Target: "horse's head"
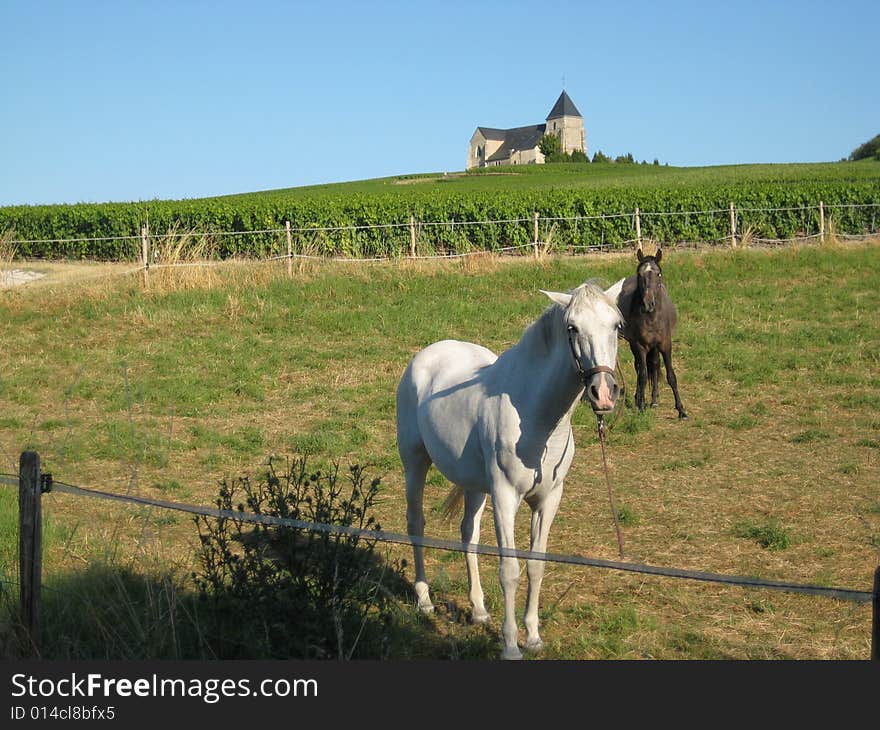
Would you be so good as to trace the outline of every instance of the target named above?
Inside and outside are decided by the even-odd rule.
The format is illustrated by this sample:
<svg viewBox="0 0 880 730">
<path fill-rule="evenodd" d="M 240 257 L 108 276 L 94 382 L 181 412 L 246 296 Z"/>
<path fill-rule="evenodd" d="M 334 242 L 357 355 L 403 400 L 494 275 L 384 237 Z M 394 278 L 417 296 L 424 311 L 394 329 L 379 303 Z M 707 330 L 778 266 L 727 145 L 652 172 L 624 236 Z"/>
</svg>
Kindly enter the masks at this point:
<svg viewBox="0 0 880 730">
<path fill-rule="evenodd" d="M 570 293 L 544 292 L 561 310 L 559 339 L 566 342 L 571 354 L 571 364 L 581 378 L 584 389 L 583 399 L 587 401 L 598 416 L 612 411 L 621 392 L 614 375 L 617 357 L 618 333 L 622 318 L 612 293 L 613 287 L 606 292 L 590 281 L 578 287 Z"/>
<path fill-rule="evenodd" d="M 643 311 L 650 313 L 654 312 L 658 303 L 662 281 L 662 271 L 660 265 L 662 257 L 662 250 L 658 248 L 654 255 L 644 255 L 641 249 L 637 249 L 638 264 L 636 272 L 637 280 L 637 296 L 640 301 Z"/>
</svg>

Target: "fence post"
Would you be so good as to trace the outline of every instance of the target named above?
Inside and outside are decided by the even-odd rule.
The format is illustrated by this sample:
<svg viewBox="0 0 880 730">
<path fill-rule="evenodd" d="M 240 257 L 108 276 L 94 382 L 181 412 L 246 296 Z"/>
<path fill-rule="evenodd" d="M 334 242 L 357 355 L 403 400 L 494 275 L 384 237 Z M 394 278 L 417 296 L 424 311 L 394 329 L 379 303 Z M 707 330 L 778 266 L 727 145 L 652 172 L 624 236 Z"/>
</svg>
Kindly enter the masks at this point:
<svg viewBox="0 0 880 730">
<path fill-rule="evenodd" d="M 642 247 L 642 239 L 641 230 L 640 215 L 640 211 L 637 206 L 635 209 L 635 222 L 637 241 L 637 246 L 640 250 Z"/>
<path fill-rule="evenodd" d="M 880 661 L 880 566 L 875 570 L 873 592 L 872 621 L 872 640 L 871 659 L 875 661 Z"/>
<path fill-rule="evenodd" d="M 412 258 L 415 258 L 416 254 L 416 241 L 415 222 L 414 215 L 410 215 L 410 253 Z"/>
<path fill-rule="evenodd" d="M 23 452 L 20 457 L 19 482 L 19 569 L 20 575 L 20 615 L 22 627 L 20 641 L 21 646 L 28 655 L 39 653 L 40 642 L 42 529 L 41 506 L 41 479 L 39 455 L 35 452 Z"/>
<path fill-rule="evenodd" d="M 145 286 L 149 285 L 150 254 L 149 247 L 149 229 L 148 224 L 144 224 L 141 229 L 141 235 L 142 257 L 144 268 L 144 274 Z"/>
<path fill-rule="evenodd" d="M 288 277 L 292 277 L 292 247 L 291 230 L 290 221 L 286 219 L 285 223 L 287 250 L 287 271 Z"/>
<path fill-rule="evenodd" d="M 820 240 L 823 244 L 825 240 L 825 217 L 824 202 L 819 200 L 820 224 Z"/>
<path fill-rule="evenodd" d="M 730 220 L 731 240 L 731 244 L 732 248 L 737 248 L 736 223 L 736 217 L 734 204 L 731 200 L 729 208 L 730 210 Z"/>
<path fill-rule="evenodd" d="M 533 215 L 534 229 L 533 241 L 534 255 L 535 259 L 539 258 L 538 257 L 539 229 L 539 214 L 536 210 Z"/>
</svg>

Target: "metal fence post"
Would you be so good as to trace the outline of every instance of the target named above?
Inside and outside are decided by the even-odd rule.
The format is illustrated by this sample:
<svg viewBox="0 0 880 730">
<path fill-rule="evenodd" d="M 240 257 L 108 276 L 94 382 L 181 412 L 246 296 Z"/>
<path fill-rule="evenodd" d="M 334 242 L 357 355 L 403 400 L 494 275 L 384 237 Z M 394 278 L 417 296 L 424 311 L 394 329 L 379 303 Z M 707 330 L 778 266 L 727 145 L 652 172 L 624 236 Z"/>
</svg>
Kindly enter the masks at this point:
<svg viewBox="0 0 880 730">
<path fill-rule="evenodd" d="M 40 639 L 42 530 L 40 456 L 35 452 L 23 452 L 20 457 L 19 484 L 19 547 L 21 630 L 20 644 L 27 654 L 39 654 Z"/>
</svg>

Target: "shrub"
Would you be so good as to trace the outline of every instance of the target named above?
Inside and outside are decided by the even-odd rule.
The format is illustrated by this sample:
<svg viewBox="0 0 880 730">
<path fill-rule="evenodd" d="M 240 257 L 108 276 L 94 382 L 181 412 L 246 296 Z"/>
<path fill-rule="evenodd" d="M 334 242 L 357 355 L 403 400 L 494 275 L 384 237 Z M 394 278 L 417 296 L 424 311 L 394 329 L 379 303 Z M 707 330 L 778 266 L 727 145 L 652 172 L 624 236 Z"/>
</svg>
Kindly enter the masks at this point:
<svg viewBox="0 0 880 730">
<path fill-rule="evenodd" d="M 396 604 L 393 589 L 404 589 L 403 564 L 388 565 L 376 552 L 376 539 L 367 534 L 335 534 L 249 523 L 233 518 L 220 519 L 199 517 L 197 521 L 201 545 L 199 556 L 200 570 L 194 575 L 210 643 L 220 658 L 376 658 L 387 654 L 388 630 Z M 369 512 L 379 491 L 379 479 L 368 480 L 364 468 L 354 464 L 343 477 L 337 463 L 324 470 L 310 470 L 305 457 L 293 458 L 280 473 L 271 460 L 266 474 L 255 482 L 246 477 L 221 484 L 216 504 L 221 510 L 249 511 L 257 514 L 371 530 L 381 529 Z"/>
</svg>

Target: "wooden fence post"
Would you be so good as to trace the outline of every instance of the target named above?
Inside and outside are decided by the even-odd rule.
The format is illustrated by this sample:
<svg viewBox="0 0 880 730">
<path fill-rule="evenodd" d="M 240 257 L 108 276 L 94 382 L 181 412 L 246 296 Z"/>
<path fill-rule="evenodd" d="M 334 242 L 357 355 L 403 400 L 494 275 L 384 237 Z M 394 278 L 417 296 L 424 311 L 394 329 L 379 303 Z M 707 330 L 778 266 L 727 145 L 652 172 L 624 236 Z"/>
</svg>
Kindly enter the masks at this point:
<svg viewBox="0 0 880 730">
<path fill-rule="evenodd" d="M 38 655 L 40 643 L 42 526 L 41 509 L 41 476 L 39 455 L 35 452 L 23 452 L 20 457 L 19 482 L 19 538 L 20 602 L 22 630 L 20 640 L 21 646 L 28 655 Z"/>
<path fill-rule="evenodd" d="M 536 210 L 533 215 L 534 229 L 533 242 L 534 252 L 534 256 L 536 260 L 538 257 L 539 229 L 539 214 Z"/>
<path fill-rule="evenodd" d="M 825 217 L 824 202 L 819 200 L 820 224 L 820 241 L 824 243 L 825 239 Z"/>
<path fill-rule="evenodd" d="M 287 250 L 287 273 L 290 278 L 292 275 L 292 245 L 290 221 L 286 219 L 285 223 Z"/>
<path fill-rule="evenodd" d="M 144 224 L 141 229 L 141 235 L 142 257 L 144 269 L 144 276 L 145 286 L 149 286 L 150 253 L 149 248 L 149 229 L 148 224 Z"/>
<path fill-rule="evenodd" d="M 872 640 L 871 659 L 875 661 L 880 661 L 880 566 L 875 570 L 873 590 L 872 625 Z"/>
<path fill-rule="evenodd" d="M 640 250 L 642 247 L 641 222 L 640 224 L 640 211 L 638 207 L 636 207 L 635 212 L 635 222 L 637 241 L 637 245 Z"/>
<path fill-rule="evenodd" d="M 410 215 L 410 253 L 412 258 L 415 258 L 416 254 L 416 241 L 415 222 L 414 215 Z"/>
<path fill-rule="evenodd" d="M 731 247 L 736 249 L 737 245 L 736 216 L 734 204 L 731 200 L 729 208 L 730 208 L 730 219 L 731 241 Z"/>
</svg>

